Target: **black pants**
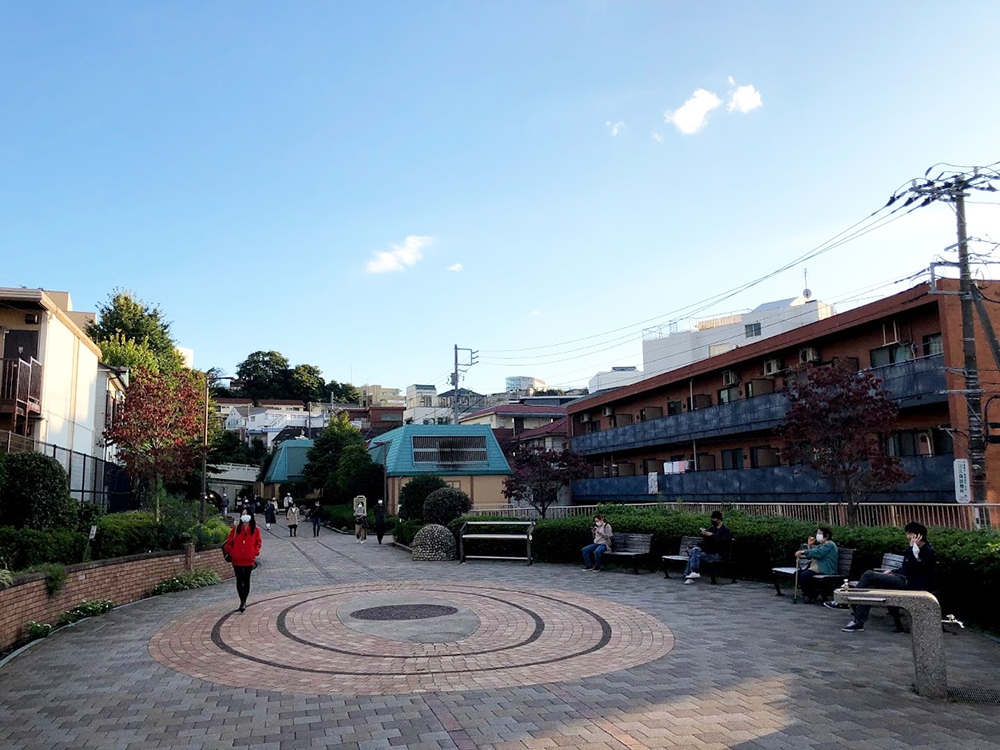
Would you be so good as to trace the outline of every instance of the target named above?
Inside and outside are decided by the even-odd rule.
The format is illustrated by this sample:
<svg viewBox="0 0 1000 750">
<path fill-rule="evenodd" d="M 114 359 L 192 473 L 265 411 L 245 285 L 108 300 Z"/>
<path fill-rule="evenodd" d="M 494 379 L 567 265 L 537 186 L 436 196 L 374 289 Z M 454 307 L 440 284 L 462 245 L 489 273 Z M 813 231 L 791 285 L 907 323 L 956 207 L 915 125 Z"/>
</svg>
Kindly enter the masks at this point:
<svg viewBox="0 0 1000 750">
<path fill-rule="evenodd" d="M 904 590 L 908 589 L 907 579 L 902 575 L 894 573 L 884 573 L 877 571 L 868 571 L 860 577 L 857 588 L 862 589 L 872 588 L 877 589 L 895 589 Z M 871 609 L 871 605 L 857 605 L 854 611 L 854 620 L 862 625 L 867 621 Z M 898 607 L 889 607 L 889 613 L 893 620 L 897 629 L 901 629 L 900 611 Z"/>
<path fill-rule="evenodd" d="M 250 591 L 250 579 L 253 566 L 239 566 L 233 565 L 235 574 L 237 590 L 241 604 L 245 604 Z"/>
<path fill-rule="evenodd" d="M 376 532 L 378 543 L 381 544 L 385 531 L 386 526 L 385 522 L 376 522 Z"/>
<path fill-rule="evenodd" d="M 297 536 L 297 524 L 293 524 L 288 526 L 289 531 L 289 535 L 292 537 Z"/>
<path fill-rule="evenodd" d="M 316 537 L 320 536 L 321 521 L 317 518 L 318 519 L 313 519 L 312 523 L 313 527 L 313 536 Z"/>
</svg>

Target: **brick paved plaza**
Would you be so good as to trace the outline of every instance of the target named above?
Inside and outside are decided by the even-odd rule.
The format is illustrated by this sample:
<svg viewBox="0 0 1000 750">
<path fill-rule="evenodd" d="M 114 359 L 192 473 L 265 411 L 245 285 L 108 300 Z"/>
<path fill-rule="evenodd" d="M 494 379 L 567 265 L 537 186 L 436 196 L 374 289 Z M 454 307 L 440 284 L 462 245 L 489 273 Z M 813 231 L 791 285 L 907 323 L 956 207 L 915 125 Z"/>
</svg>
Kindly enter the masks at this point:
<svg viewBox="0 0 1000 750">
<path fill-rule="evenodd" d="M 1000 706 L 932 701 L 914 695 L 909 636 L 893 634 L 884 617 L 873 617 L 865 634 L 841 634 L 845 614 L 776 598 L 763 583 L 687 586 L 658 574 L 588 573 L 574 567 L 509 563 L 413 563 L 403 550 L 334 534 L 289 540 L 283 527 L 267 534 L 247 613 L 234 613 L 234 584 L 150 599 L 59 632 L 0 668 L 0 748 L 130 748 L 260 748 L 407 748 L 418 750 L 529 748 L 1000 748 Z M 1000 689 L 1000 643 L 968 633 L 945 638 L 951 687 Z"/>
</svg>

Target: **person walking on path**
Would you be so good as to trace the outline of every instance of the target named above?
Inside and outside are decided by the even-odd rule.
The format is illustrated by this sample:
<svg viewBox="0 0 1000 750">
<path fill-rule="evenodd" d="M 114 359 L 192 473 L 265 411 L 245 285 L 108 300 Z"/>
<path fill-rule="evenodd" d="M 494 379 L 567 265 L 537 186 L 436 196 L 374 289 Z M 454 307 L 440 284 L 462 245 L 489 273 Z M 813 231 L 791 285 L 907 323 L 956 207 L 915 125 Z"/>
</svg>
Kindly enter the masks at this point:
<svg viewBox="0 0 1000 750">
<path fill-rule="evenodd" d="M 367 536 L 367 514 L 364 503 L 359 501 L 355 509 L 355 525 L 356 537 L 359 544 L 363 544 Z"/>
<path fill-rule="evenodd" d="M 283 505 L 287 519 L 288 510 L 293 504 L 293 500 L 291 494 L 286 492 L 286 494 L 283 500 Z"/>
<path fill-rule="evenodd" d="M 249 506 L 242 510 L 239 523 L 232 528 L 222 549 L 233 565 L 236 581 L 237 591 L 240 601 L 239 612 L 244 612 L 250 589 L 250 577 L 262 544 L 261 533 L 257 527 L 255 519 Z"/>
<path fill-rule="evenodd" d="M 314 537 L 319 537 L 322 520 L 321 515 L 321 506 L 320 501 L 317 500 L 312 507 L 310 513 L 310 517 L 312 522 L 313 534 Z"/>
<path fill-rule="evenodd" d="M 227 493 L 224 492 L 221 501 L 221 509 L 223 514 L 228 518 L 229 516 L 229 508 L 230 502 Z"/>
<path fill-rule="evenodd" d="M 611 548 L 613 533 L 611 526 L 602 515 L 596 515 L 594 519 L 593 535 L 594 543 L 585 547 L 582 550 L 584 566 L 586 571 L 601 571 L 601 558 L 604 552 Z"/>
<path fill-rule="evenodd" d="M 264 507 L 264 513 L 266 525 L 266 529 L 270 530 L 271 525 L 276 523 L 277 504 L 275 500 L 271 499 Z"/>
<path fill-rule="evenodd" d="M 386 528 L 386 516 L 384 503 L 382 499 L 378 499 L 375 511 L 375 527 L 378 544 L 382 545 L 382 541 Z"/>
<path fill-rule="evenodd" d="M 286 516 L 290 537 L 297 537 L 297 528 L 299 520 L 299 509 L 293 502 L 286 508 Z"/>
</svg>

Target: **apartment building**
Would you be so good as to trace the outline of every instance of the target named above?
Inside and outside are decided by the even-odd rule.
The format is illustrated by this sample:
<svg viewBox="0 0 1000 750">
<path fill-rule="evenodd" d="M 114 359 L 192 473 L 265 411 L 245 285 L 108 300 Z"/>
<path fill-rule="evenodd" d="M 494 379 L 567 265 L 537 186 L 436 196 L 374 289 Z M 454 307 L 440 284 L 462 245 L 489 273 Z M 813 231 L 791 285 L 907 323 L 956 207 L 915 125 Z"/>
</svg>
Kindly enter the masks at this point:
<svg viewBox="0 0 1000 750">
<path fill-rule="evenodd" d="M 590 459 L 594 476 L 574 484 L 574 502 L 584 503 L 602 499 L 641 500 L 658 493 L 675 500 L 726 499 L 739 502 L 839 501 L 821 476 L 802 466 L 790 466 L 782 457 L 778 433 L 788 407 L 783 387 L 803 369 L 833 362 L 873 370 L 899 405 L 897 432 L 886 438 L 889 451 L 900 457 L 913 478 L 879 500 L 954 502 L 953 459 L 967 457 L 964 389 L 960 306 L 958 296 L 933 293 L 926 283 L 890 297 L 837 315 L 819 316 L 814 321 L 756 341 L 743 339 L 740 346 L 624 387 L 572 403 L 567 407 L 572 448 Z M 1000 368 L 990 363 L 989 346 L 981 326 L 976 325 L 985 399 L 1000 391 Z M 988 473 L 989 500 L 1000 501 L 1000 471 Z M 987 296 L 1000 296 L 1000 281 L 980 282 Z M 1000 446 L 988 447 L 988 465 L 1000 468 Z M 1000 306 L 990 304 L 992 326 L 1000 328 Z M 938 281 L 940 291 L 957 291 L 957 281 Z"/>
</svg>

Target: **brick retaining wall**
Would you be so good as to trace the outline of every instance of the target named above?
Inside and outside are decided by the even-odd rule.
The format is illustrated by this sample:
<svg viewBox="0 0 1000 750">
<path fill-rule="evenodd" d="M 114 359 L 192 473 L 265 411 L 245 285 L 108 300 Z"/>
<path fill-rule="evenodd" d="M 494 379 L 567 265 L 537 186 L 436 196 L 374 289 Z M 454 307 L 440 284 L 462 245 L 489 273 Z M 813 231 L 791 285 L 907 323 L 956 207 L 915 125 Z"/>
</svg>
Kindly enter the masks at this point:
<svg viewBox="0 0 1000 750">
<path fill-rule="evenodd" d="M 185 550 L 150 553 L 67 566 L 67 579 L 59 594 L 48 597 L 43 574 L 35 573 L 19 577 L 11 587 L 0 591 L 0 652 L 27 638 L 26 626 L 29 621 L 54 624 L 61 614 L 72 609 L 85 600 L 111 600 L 117 606 L 147 597 L 156 584 L 179 573 L 197 568 L 211 569 L 224 578 L 233 577 L 232 565 L 226 563 L 219 549 L 212 548 L 197 552 L 190 546 Z"/>
</svg>

